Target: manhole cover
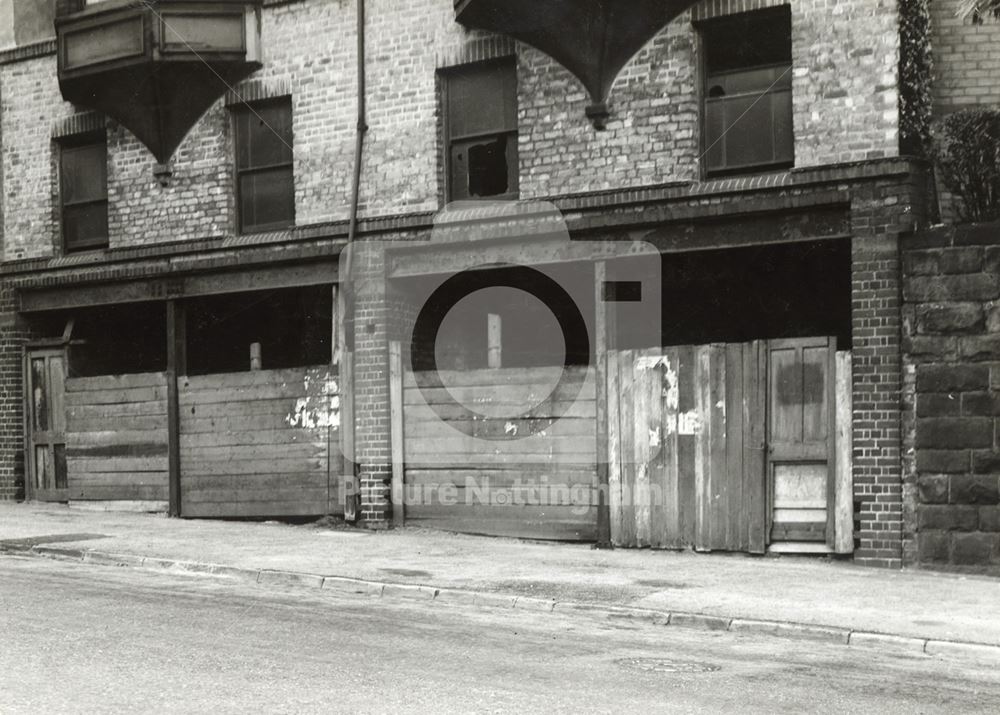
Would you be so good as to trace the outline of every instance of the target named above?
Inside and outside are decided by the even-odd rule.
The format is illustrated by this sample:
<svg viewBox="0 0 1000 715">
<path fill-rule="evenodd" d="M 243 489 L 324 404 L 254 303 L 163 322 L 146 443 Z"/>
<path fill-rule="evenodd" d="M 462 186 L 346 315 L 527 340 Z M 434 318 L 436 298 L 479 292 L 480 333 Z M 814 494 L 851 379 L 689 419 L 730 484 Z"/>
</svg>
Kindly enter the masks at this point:
<svg viewBox="0 0 1000 715">
<path fill-rule="evenodd" d="M 720 671 L 722 667 L 714 664 L 692 661 L 684 661 L 660 658 L 624 658 L 616 661 L 621 667 L 651 672 L 678 673 L 701 673 Z"/>
</svg>

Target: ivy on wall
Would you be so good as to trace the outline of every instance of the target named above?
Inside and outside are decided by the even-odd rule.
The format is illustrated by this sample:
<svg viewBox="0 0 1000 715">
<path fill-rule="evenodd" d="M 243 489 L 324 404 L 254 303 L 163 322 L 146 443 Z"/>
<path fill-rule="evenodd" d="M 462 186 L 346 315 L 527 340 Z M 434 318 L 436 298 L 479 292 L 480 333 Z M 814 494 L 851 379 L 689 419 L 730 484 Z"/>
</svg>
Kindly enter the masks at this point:
<svg viewBox="0 0 1000 715">
<path fill-rule="evenodd" d="M 927 153 L 930 140 L 931 112 L 931 92 L 933 64 L 930 41 L 931 21 L 928 4 L 930 0 L 899 0 L 900 32 L 900 64 L 899 68 L 900 88 L 899 99 L 900 153 L 924 157 Z"/>
</svg>

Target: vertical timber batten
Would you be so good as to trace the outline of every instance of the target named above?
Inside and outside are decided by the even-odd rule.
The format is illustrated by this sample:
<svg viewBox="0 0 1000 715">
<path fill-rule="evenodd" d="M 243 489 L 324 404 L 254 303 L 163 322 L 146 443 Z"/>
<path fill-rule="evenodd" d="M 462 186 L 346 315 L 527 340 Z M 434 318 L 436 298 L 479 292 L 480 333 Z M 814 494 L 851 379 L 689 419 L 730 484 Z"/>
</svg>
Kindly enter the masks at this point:
<svg viewBox="0 0 1000 715">
<path fill-rule="evenodd" d="M 405 518 L 404 455 L 403 394 L 403 370 L 401 344 L 395 340 L 389 342 L 389 382 L 392 469 L 391 476 L 392 522 L 394 526 L 403 526 Z"/>
<path fill-rule="evenodd" d="M 186 341 L 184 308 L 177 300 L 168 300 L 166 304 L 167 338 L 167 385 L 168 467 L 169 503 L 168 512 L 171 517 L 181 517 L 181 470 L 178 375 L 186 372 Z"/>
<path fill-rule="evenodd" d="M 610 548 L 612 536 L 609 497 L 609 457 L 608 398 L 609 316 L 613 303 L 605 303 L 603 295 L 607 269 L 605 261 L 600 261 L 595 264 L 595 342 L 594 349 L 596 360 L 596 461 L 598 488 L 597 529 L 597 548 Z M 611 325 L 614 325 L 613 318 L 610 318 Z"/>
</svg>

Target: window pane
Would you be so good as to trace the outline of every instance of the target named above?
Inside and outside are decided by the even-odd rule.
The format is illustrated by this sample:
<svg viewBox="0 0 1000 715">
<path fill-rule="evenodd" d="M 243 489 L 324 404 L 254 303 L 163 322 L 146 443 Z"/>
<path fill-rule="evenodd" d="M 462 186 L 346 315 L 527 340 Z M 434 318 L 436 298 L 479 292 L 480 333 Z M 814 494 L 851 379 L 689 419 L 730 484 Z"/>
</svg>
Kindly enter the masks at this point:
<svg viewBox="0 0 1000 715">
<path fill-rule="evenodd" d="M 107 245 L 108 241 L 107 212 L 107 202 L 101 202 L 69 206 L 65 206 L 63 210 L 63 232 L 66 251 Z"/>
<path fill-rule="evenodd" d="M 516 108 L 516 69 L 512 63 L 478 65 L 457 70 L 447 75 L 449 133 L 451 137 L 456 137 L 512 131 L 517 129 Z"/>
<path fill-rule="evenodd" d="M 242 224 L 244 230 L 258 228 L 275 228 L 292 225 L 294 221 L 294 197 L 293 174 L 291 168 L 281 168 L 243 175 L 240 181 Z"/>
<path fill-rule="evenodd" d="M 106 148 L 103 143 L 78 147 L 64 147 L 61 151 L 62 166 L 61 168 L 62 200 L 64 204 L 105 199 L 107 194 L 106 183 Z"/>
<path fill-rule="evenodd" d="M 238 165 L 241 169 L 291 163 L 293 159 L 292 144 L 293 143 L 291 101 L 256 105 L 241 109 L 237 117 Z"/>
<path fill-rule="evenodd" d="M 790 10 L 787 5 L 778 8 L 742 13 L 711 21 L 705 25 L 706 48 L 706 67 L 709 73 L 747 68 L 756 66 L 791 62 L 791 21 Z"/>
</svg>

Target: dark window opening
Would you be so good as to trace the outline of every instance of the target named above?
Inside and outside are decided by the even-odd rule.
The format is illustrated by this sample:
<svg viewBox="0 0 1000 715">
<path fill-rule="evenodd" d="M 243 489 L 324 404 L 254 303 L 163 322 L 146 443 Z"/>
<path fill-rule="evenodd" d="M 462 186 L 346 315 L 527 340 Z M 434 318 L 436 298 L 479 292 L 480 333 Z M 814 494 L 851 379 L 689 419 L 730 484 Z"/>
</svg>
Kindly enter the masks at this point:
<svg viewBox="0 0 1000 715">
<path fill-rule="evenodd" d="M 193 299 L 185 302 L 187 326 L 187 373 L 191 375 L 247 371 L 251 369 L 251 344 L 260 343 L 261 369 L 278 369 L 327 364 L 331 362 L 332 329 L 332 285 L 233 294 Z"/>
<path fill-rule="evenodd" d="M 256 232 L 286 228 L 294 224 L 295 216 L 294 193 L 292 111 L 291 98 L 250 105 L 242 105 L 234 110 L 238 207 L 240 231 L 245 232 Z"/>
<path fill-rule="evenodd" d="M 107 154 L 104 137 L 74 137 L 60 145 L 60 187 L 62 224 L 64 251 L 70 252 L 102 248 L 108 246 Z"/>
<path fill-rule="evenodd" d="M 839 349 L 850 349 L 852 332 L 851 317 L 851 264 L 849 240 L 827 240 L 730 249 L 662 254 L 662 345 L 701 345 L 716 342 L 748 342 L 752 340 L 828 336 L 836 336 Z M 645 347 L 633 326 L 618 324 L 618 345 L 623 348 Z"/>
<path fill-rule="evenodd" d="M 102 306 L 78 310 L 65 315 L 74 321 L 69 350 L 69 374 L 73 377 L 86 377 L 163 371 L 166 367 L 166 316 L 164 303 L 159 302 Z"/>
<path fill-rule="evenodd" d="M 705 51 L 704 141 L 706 169 L 709 174 L 722 174 L 765 168 L 787 167 L 794 164 L 794 143 L 792 117 L 792 78 L 791 15 L 788 6 L 738 14 L 707 22 L 701 26 Z"/>
<path fill-rule="evenodd" d="M 479 64 L 453 69 L 443 73 L 444 93 L 446 108 L 446 152 L 449 182 L 449 200 L 483 198 L 516 198 L 518 189 L 517 119 L 517 90 L 516 69 L 512 61 L 499 63 Z"/>
<path fill-rule="evenodd" d="M 414 336 L 414 343 L 424 352 L 433 351 L 437 368 L 445 370 L 471 370 L 489 367 L 491 316 L 499 320 L 500 365 L 504 368 L 588 364 L 592 340 L 593 288 L 593 267 L 588 264 L 568 264 L 560 266 L 547 266 L 543 272 L 564 290 L 553 291 L 550 283 L 542 278 L 518 280 L 516 288 L 506 284 L 504 274 L 510 275 L 510 269 L 485 269 L 475 272 L 482 286 L 474 292 L 456 295 L 442 302 L 443 309 L 427 318 L 427 325 L 438 327 L 434 336 L 432 327 L 424 334 Z M 418 278 L 406 289 L 416 305 L 427 305 L 430 293 L 438 288 L 440 281 L 432 278 L 425 287 Z M 571 310 L 586 325 L 584 333 L 566 336 L 557 313 L 569 315 Z"/>
</svg>

